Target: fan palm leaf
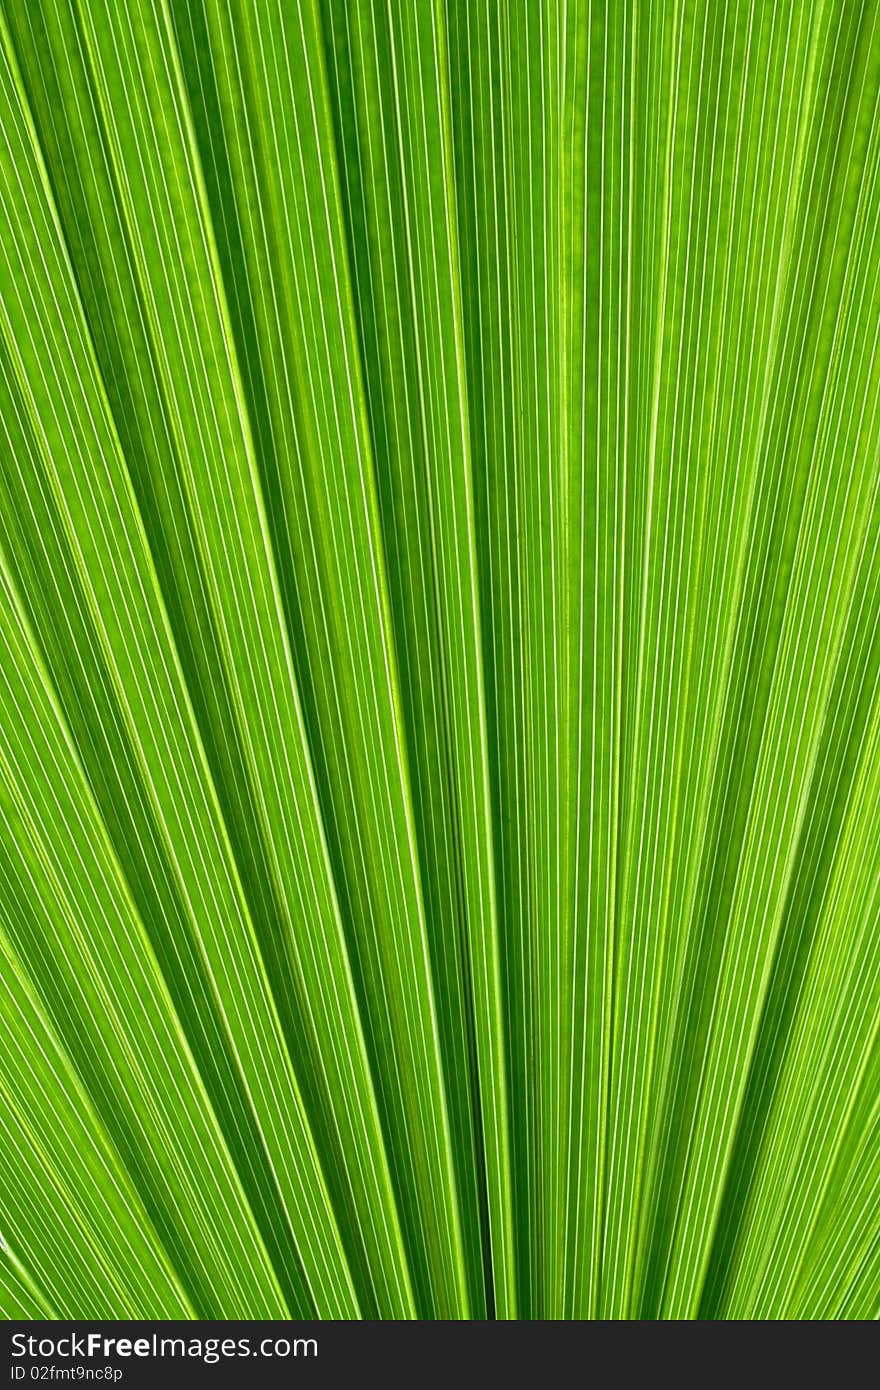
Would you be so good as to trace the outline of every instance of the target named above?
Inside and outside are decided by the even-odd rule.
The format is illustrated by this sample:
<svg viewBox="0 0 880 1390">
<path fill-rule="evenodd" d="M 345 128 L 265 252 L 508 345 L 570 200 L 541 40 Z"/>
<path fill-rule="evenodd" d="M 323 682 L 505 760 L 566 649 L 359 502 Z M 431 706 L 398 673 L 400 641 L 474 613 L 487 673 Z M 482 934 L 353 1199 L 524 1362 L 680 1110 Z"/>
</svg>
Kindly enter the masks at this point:
<svg viewBox="0 0 880 1390">
<path fill-rule="evenodd" d="M 410 0 L 0 0 L 0 1123 L 0 1308 L 7 1317 L 866 1318 L 880 1315 L 880 10 L 874 0 L 817 3 Z"/>
</svg>

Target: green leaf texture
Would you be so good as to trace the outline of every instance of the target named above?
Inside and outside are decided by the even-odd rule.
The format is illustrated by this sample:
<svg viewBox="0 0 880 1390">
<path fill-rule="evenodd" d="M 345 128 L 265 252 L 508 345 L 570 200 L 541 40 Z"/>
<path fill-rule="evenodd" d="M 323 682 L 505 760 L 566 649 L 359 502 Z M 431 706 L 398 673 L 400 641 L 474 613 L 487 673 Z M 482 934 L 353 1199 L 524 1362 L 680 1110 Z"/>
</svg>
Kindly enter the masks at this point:
<svg viewBox="0 0 880 1390">
<path fill-rule="evenodd" d="M 630 1319 L 876 1318 L 880 1310 L 880 11 L 878 0 L 626 0 L 0 0 L 0 1310 L 7 1317 Z"/>
</svg>

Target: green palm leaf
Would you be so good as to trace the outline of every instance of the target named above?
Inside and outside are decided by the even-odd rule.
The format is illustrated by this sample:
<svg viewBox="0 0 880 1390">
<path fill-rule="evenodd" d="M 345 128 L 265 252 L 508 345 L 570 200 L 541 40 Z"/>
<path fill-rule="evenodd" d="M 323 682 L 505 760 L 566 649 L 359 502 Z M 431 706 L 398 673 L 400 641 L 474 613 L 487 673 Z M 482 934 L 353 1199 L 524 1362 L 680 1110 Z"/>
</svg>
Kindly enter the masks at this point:
<svg viewBox="0 0 880 1390">
<path fill-rule="evenodd" d="M 282 0 L 0 0 L 0 1099 L 0 1308 L 6 1317 L 868 1318 L 880 1315 L 880 11 L 874 1 L 785 4 Z"/>
</svg>

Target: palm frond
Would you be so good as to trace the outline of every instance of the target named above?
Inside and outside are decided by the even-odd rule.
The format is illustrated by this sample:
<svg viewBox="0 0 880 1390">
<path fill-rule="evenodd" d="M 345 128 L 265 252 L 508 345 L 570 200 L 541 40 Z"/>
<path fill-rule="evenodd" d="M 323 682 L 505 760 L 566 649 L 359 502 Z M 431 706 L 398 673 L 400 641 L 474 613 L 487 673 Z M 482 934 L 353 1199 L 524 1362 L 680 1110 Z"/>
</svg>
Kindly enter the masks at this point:
<svg viewBox="0 0 880 1390">
<path fill-rule="evenodd" d="M 871 1318 L 880 1314 L 880 12 L 875 0 L 790 4 L 316 0 L 0 0 L 0 954 L 2 961 L 0 1308 L 6 1317 Z"/>
</svg>

